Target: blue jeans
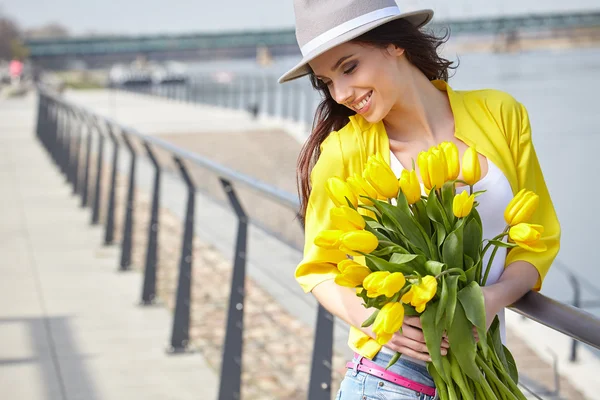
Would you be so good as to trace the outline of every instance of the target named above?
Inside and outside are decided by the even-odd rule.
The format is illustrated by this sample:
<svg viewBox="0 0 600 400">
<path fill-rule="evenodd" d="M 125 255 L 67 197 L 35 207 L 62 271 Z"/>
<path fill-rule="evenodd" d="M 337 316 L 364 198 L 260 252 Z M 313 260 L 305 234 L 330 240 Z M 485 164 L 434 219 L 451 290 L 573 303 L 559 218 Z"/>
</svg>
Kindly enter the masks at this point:
<svg viewBox="0 0 600 400">
<path fill-rule="evenodd" d="M 336 400 L 433 400 L 434 396 L 429 396 L 384 380 L 369 374 L 352 369 L 348 369 L 340 387 Z M 404 377 L 429 387 L 434 387 L 435 385 L 425 366 L 420 365 L 404 359 L 400 358 L 388 371 Z M 379 352 L 372 361 L 385 368 L 390 360 L 392 355 Z M 355 356 L 353 363 L 358 363 L 359 358 Z"/>
</svg>

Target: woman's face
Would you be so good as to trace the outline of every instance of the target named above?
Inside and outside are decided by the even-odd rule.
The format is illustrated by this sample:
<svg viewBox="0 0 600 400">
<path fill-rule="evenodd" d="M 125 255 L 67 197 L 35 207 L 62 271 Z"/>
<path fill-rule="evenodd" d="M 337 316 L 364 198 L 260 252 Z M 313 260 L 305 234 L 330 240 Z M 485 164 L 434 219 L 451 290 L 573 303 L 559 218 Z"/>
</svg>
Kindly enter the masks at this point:
<svg viewBox="0 0 600 400">
<path fill-rule="evenodd" d="M 373 123 L 381 121 L 399 100 L 404 84 L 410 73 L 404 50 L 391 45 L 384 49 L 362 44 L 347 42 L 329 50 L 316 58 L 309 63 L 316 77 L 323 81 L 327 86 L 332 97 L 337 103 L 344 105 L 361 115 L 368 121 Z"/>
</svg>

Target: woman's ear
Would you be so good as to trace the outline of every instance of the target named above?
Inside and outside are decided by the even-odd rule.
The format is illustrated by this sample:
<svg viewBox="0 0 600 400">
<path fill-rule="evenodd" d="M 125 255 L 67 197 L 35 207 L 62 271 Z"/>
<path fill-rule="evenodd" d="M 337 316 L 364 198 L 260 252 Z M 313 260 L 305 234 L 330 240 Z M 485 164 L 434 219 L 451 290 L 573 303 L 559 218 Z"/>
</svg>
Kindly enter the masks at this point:
<svg viewBox="0 0 600 400">
<path fill-rule="evenodd" d="M 386 48 L 386 50 L 390 56 L 395 56 L 397 57 L 403 55 L 405 50 L 393 44 L 389 44 Z"/>
</svg>

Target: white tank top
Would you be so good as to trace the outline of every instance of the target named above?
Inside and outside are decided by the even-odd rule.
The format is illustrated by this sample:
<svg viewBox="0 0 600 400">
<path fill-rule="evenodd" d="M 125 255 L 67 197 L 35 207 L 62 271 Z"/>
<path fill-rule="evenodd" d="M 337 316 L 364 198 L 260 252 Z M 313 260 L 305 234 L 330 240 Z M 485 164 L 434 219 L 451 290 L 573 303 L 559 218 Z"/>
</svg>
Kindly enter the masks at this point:
<svg viewBox="0 0 600 400">
<path fill-rule="evenodd" d="M 513 197 L 511 186 L 507 179 L 499 168 L 488 159 L 488 172 L 481 180 L 474 185 L 474 191 L 486 190 L 486 192 L 477 197 L 480 204 L 476 206 L 481 218 L 483 226 L 483 239 L 491 239 L 503 231 L 506 225 L 504 218 L 504 210 Z M 504 269 L 507 251 L 507 249 L 501 247 L 497 251 L 489 273 L 486 285 L 490 285 L 498 281 Z M 390 165 L 394 174 L 399 178 L 404 168 L 392 151 L 390 151 Z M 504 309 L 498 314 L 500 322 L 500 327 L 502 342 L 506 344 L 505 322 Z M 490 248 L 484 259 L 483 268 L 486 266 L 492 252 Z M 456 188 L 457 194 L 464 190 L 468 190 L 468 186 L 461 186 Z M 395 353 L 384 346 L 381 351 L 387 353 L 393 354 Z M 402 357 L 424 365 L 425 363 L 406 356 Z M 423 185 L 421 185 L 424 195 L 425 191 Z"/>
</svg>

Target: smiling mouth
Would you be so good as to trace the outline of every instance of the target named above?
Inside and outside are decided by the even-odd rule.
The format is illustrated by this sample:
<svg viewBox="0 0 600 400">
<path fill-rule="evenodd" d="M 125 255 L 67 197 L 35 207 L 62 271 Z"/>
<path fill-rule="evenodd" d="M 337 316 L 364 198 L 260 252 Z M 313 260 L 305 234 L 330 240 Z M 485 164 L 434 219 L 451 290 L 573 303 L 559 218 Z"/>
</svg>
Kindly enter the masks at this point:
<svg viewBox="0 0 600 400">
<path fill-rule="evenodd" d="M 366 96 L 364 99 L 359 102 L 352 105 L 351 104 L 351 108 L 358 112 L 360 112 L 369 102 L 371 98 L 373 92 L 371 90 Z"/>
</svg>

